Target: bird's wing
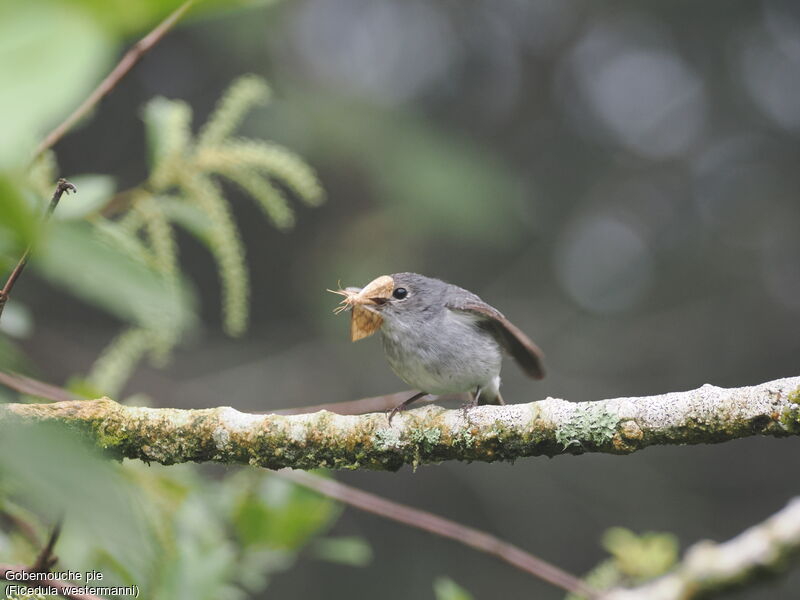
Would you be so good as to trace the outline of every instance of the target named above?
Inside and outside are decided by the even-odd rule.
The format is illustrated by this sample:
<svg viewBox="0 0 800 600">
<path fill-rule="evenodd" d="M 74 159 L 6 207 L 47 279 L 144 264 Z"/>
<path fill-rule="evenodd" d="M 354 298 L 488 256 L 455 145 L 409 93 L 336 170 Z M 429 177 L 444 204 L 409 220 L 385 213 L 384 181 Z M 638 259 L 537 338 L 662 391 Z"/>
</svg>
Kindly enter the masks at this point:
<svg viewBox="0 0 800 600">
<path fill-rule="evenodd" d="M 470 299 L 460 302 L 447 304 L 447 308 L 452 310 L 466 313 L 478 317 L 480 326 L 484 327 L 496 340 L 515 360 L 525 373 L 532 378 L 539 379 L 543 378 L 545 373 L 543 365 L 543 353 L 532 340 L 501 313 L 489 305 L 479 300 Z"/>
</svg>

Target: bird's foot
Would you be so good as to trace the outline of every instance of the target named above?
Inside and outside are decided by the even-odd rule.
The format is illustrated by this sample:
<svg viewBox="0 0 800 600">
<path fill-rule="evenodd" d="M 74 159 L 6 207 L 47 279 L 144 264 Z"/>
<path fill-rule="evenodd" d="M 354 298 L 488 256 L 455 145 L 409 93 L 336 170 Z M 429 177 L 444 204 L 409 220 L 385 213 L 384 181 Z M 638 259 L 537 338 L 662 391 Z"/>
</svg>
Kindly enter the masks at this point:
<svg viewBox="0 0 800 600">
<path fill-rule="evenodd" d="M 427 392 L 419 392 L 414 395 L 397 406 L 390 411 L 388 415 L 388 420 L 390 425 L 393 418 L 397 413 L 402 411 L 406 409 L 411 404 L 417 400 L 427 395 Z"/>
<path fill-rule="evenodd" d="M 463 418 L 467 421 L 469 421 L 469 417 L 468 413 L 471 408 L 478 406 L 479 400 L 481 393 L 481 389 L 477 388 L 475 392 L 471 394 L 469 400 L 462 405 L 461 409 Z"/>
</svg>

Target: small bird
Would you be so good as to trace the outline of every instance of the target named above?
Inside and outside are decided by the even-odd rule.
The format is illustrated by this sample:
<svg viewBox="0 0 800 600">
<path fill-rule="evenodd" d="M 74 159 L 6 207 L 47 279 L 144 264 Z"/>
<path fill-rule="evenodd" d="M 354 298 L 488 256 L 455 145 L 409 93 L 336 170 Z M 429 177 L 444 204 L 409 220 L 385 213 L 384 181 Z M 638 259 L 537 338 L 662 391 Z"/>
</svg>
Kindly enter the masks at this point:
<svg viewBox="0 0 800 600">
<path fill-rule="evenodd" d="M 408 272 L 378 277 L 362 289 L 356 288 L 328 290 L 344 296 L 338 311 L 352 308 L 351 335 L 353 342 L 380 330 L 386 357 L 392 370 L 407 384 L 420 391 L 390 411 L 389 419 L 415 401 L 429 394 L 471 393 L 471 400 L 465 404 L 465 409 L 480 404 L 505 404 L 499 391 L 502 356 L 503 350 L 511 355 L 526 374 L 535 379 L 544 378 L 543 353 L 522 331 L 506 319 L 504 315 L 471 292 L 438 279 Z"/>
</svg>

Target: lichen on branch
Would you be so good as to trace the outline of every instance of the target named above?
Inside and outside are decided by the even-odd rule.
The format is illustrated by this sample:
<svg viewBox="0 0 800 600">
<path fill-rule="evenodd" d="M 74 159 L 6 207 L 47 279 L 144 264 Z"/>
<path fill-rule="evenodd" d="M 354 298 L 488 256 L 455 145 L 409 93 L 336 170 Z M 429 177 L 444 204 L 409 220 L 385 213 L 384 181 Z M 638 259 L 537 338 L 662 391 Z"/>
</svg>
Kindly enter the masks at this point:
<svg viewBox="0 0 800 600">
<path fill-rule="evenodd" d="M 474 461 L 514 460 L 522 457 L 598 452 L 624 455 L 650 446 L 714 443 L 756 435 L 784 436 L 800 434 L 800 376 L 749 387 L 725 389 L 707 385 L 691 391 L 636 398 L 623 398 L 575 403 L 552 398 L 526 404 L 475 407 L 467 411 L 428 406 L 398 414 L 390 425 L 386 414 L 340 415 L 325 411 L 301 415 L 246 414 L 229 407 L 193 410 L 123 406 L 109 399 L 57 402 L 49 404 L 10 404 L 0 407 L 0 425 L 21 422 L 60 423 L 81 433 L 89 441 L 115 457 L 170 464 L 188 462 L 214 462 L 248 464 L 274 469 L 289 467 L 299 469 L 332 468 L 396 470 L 406 464 L 415 465 L 451 460 Z"/>
</svg>

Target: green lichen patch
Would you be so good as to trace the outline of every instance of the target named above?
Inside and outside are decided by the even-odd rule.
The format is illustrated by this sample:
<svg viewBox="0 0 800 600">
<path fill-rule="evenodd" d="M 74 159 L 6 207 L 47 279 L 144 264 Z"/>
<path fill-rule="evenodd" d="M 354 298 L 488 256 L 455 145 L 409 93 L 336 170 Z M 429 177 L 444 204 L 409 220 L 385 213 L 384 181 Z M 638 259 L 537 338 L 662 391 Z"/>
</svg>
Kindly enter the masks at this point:
<svg viewBox="0 0 800 600">
<path fill-rule="evenodd" d="M 490 461 L 499 460 L 512 460 L 517 457 L 529 454 L 534 447 L 538 445 L 543 436 L 542 432 L 525 429 L 505 419 L 497 419 L 489 426 L 484 426 L 479 437 L 477 444 L 485 459 Z"/>
<path fill-rule="evenodd" d="M 779 420 L 784 430 L 793 434 L 800 434 L 800 404 L 792 403 L 782 411 Z"/>
<path fill-rule="evenodd" d="M 573 415 L 569 421 L 557 429 L 555 433 L 556 440 L 565 450 L 576 443 L 581 448 L 585 446 L 602 447 L 609 445 L 612 441 L 620 420 L 619 416 L 607 409 L 603 403 L 588 403 L 584 405 L 577 405 Z"/>
<path fill-rule="evenodd" d="M 399 430 L 391 428 L 376 429 L 373 435 L 373 443 L 376 449 L 380 451 L 384 451 L 395 450 L 401 443 L 399 432 Z"/>
<path fill-rule="evenodd" d="M 788 401 L 791 403 L 800 405 L 800 387 L 799 387 L 788 394 Z"/>
<path fill-rule="evenodd" d="M 475 436 L 471 432 L 471 431 L 465 428 L 458 431 L 453 437 L 453 445 L 464 449 L 468 449 L 473 447 L 475 443 Z"/>
<path fill-rule="evenodd" d="M 413 443 L 415 443 L 421 452 L 427 454 L 433 451 L 433 450 L 440 441 L 442 436 L 441 430 L 437 428 L 426 428 L 422 429 L 416 429 L 411 432 L 410 438 Z"/>
</svg>

